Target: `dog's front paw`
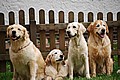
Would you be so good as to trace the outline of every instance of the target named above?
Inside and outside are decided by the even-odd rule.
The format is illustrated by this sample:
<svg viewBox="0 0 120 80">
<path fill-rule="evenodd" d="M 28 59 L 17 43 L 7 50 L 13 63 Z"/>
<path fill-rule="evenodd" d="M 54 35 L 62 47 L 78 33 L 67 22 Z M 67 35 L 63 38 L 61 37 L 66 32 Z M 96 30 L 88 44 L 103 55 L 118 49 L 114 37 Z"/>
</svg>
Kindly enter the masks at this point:
<svg viewBox="0 0 120 80">
<path fill-rule="evenodd" d="M 89 79 L 90 79 L 90 75 L 88 74 L 86 74 L 86 78 Z"/>
<path fill-rule="evenodd" d="M 96 74 L 94 73 L 90 75 L 92 76 L 90 77 L 96 77 Z"/>
<path fill-rule="evenodd" d="M 53 80 L 53 78 L 48 76 L 45 80 Z"/>
<path fill-rule="evenodd" d="M 73 80 L 73 75 L 71 75 L 69 76 L 70 80 Z"/>
<path fill-rule="evenodd" d="M 63 80 L 63 78 L 62 77 L 58 77 L 54 80 Z"/>
</svg>

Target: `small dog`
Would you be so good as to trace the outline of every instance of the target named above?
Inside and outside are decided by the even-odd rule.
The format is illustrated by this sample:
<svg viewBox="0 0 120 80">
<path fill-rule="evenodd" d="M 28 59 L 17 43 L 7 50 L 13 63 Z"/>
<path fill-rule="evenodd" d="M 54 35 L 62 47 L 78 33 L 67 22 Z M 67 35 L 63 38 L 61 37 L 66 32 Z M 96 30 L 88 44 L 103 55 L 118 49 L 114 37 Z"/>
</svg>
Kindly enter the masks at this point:
<svg viewBox="0 0 120 80">
<path fill-rule="evenodd" d="M 64 57 L 64 56 L 62 52 L 58 49 L 53 49 L 47 56 L 46 60 L 44 61 L 46 62 L 45 73 L 47 77 L 47 80 L 54 80 L 52 79 L 57 80 L 63 80 L 63 78 L 67 76 L 68 72 L 68 70 L 67 59 L 65 62 Z"/>
<path fill-rule="evenodd" d="M 44 78 L 44 69 L 45 63 L 40 51 L 38 51 L 40 50 L 36 48 L 32 41 L 30 41 L 29 36 L 27 32 L 26 28 L 21 25 L 17 25 L 16 24 L 9 26 L 7 29 L 7 36 L 9 36 L 11 44 L 11 47 L 9 49 L 10 59 L 13 65 L 14 71 L 13 76 L 13 80 L 42 80 L 40 79 Z"/>
<path fill-rule="evenodd" d="M 68 54 L 68 61 L 69 71 L 69 75 L 70 79 L 73 79 L 73 72 L 78 74 L 82 76 L 87 76 L 85 77 L 89 79 L 90 77 L 89 73 L 89 69 L 88 54 L 88 49 L 87 44 L 83 35 L 83 34 L 86 30 L 86 29 L 83 25 L 82 23 L 74 22 L 70 23 L 69 23 L 67 27 L 66 31 L 70 39 L 69 43 Z"/>
<path fill-rule="evenodd" d="M 90 64 L 91 74 L 92 77 L 96 77 L 96 73 L 98 70 L 98 73 L 107 73 L 109 75 L 112 73 L 113 69 L 113 61 L 111 57 L 111 43 L 109 38 L 106 33 L 109 33 L 108 27 L 106 23 L 107 22 L 105 22 L 101 20 L 96 20 L 96 21 L 90 24 L 87 29 L 90 34 L 89 37 L 88 41 L 89 57 Z"/>
</svg>

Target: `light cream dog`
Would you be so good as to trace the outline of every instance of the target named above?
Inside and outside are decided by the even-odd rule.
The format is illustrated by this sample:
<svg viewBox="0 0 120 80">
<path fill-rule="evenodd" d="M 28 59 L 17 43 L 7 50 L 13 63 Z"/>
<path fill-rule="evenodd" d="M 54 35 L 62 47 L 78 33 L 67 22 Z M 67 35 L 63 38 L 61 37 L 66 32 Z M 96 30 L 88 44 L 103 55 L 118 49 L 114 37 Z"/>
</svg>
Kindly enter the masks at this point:
<svg viewBox="0 0 120 80">
<path fill-rule="evenodd" d="M 66 77 L 68 73 L 68 69 L 67 60 L 65 62 L 64 57 L 64 56 L 62 52 L 58 49 L 53 49 L 47 56 L 47 57 L 45 61 L 46 62 L 45 73 L 47 77 L 46 79 L 49 80 L 63 80 L 64 78 L 65 77 Z"/>
<path fill-rule="evenodd" d="M 9 26 L 7 29 L 7 35 L 9 36 L 11 44 L 11 47 L 9 49 L 10 59 L 13 65 L 14 71 L 13 76 L 13 80 L 42 80 L 40 79 L 44 78 L 44 69 L 45 63 L 40 51 L 38 51 L 40 50 L 36 48 L 32 41 L 30 41 L 29 36 L 27 32 L 26 28 L 21 25 L 17 25 L 16 24 Z"/>
<path fill-rule="evenodd" d="M 88 49 L 87 44 L 83 35 L 83 34 L 86 30 L 86 29 L 83 25 L 82 23 L 74 22 L 70 23 L 69 23 L 67 27 L 66 31 L 70 39 L 69 43 L 68 54 L 68 59 L 69 71 L 69 75 L 70 79 L 73 79 L 73 72 L 76 74 L 77 73 L 82 76 L 86 76 L 86 78 L 90 78 L 89 72 L 89 68 L 88 55 Z"/>
<path fill-rule="evenodd" d="M 88 43 L 89 55 L 90 63 L 91 75 L 92 77 L 96 77 L 96 72 L 98 71 L 100 73 L 107 73 L 109 75 L 112 73 L 113 69 L 113 60 L 111 58 L 111 43 L 109 38 L 106 33 L 109 33 L 108 27 L 106 23 L 107 22 L 105 22 L 101 20 L 96 20 L 96 21 L 90 24 L 87 29 L 88 30 L 90 34 L 89 36 Z"/>
</svg>

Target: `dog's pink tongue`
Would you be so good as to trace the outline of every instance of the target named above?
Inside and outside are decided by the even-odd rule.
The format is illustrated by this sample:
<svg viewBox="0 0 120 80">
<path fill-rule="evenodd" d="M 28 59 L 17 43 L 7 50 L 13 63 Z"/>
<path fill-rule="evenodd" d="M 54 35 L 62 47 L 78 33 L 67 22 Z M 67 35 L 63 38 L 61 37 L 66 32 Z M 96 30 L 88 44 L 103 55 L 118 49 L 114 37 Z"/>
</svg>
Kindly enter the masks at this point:
<svg viewBox="0 0 120 80">
<path fill-rule="evenodd" d="M 102 39 L 103 37 L 104 39 L 104 35 L 100 35 Z"/>
</svg>

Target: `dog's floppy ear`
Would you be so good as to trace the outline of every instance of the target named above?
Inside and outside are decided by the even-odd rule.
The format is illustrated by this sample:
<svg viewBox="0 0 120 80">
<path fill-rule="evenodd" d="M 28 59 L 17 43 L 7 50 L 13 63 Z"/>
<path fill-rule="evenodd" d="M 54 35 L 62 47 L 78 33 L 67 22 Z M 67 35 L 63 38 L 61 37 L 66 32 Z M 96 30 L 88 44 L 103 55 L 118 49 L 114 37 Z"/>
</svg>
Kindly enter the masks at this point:
<svg viewBox="0 0 120 80">
<path fill-rule="evenodd" d="M 24 33 L 23 37 L 25 40 L 30 37 L 29 36 L 29 35 L 26 28 L 24 28 Z"/>
<path fill-rule="evenodd" d="M 94 26 L 93 28 L 94 22 L 93 22 L 88 26 L 87 31 L 89 31 L 89 32 L 93 31 Z"/>
<path fill-rule="evenodd" d="M 86 29 L 82 23 L 78 23 L 78 27 L 79 25 L 78 30 L 81 30 L 83 34 L 86 30 Z"/>
<path fill-rule="evenodd" d="M 47 54 L 49 55 L 47 56 L 45 61 L 47 66 L 49 66 L 51 63 L 52 55 Z"/>
<path fill-rule="evenodd" d="M 109 31 L 107 23 L 105 21 L 106 33 L 109 33 Z"/>
</svg>

